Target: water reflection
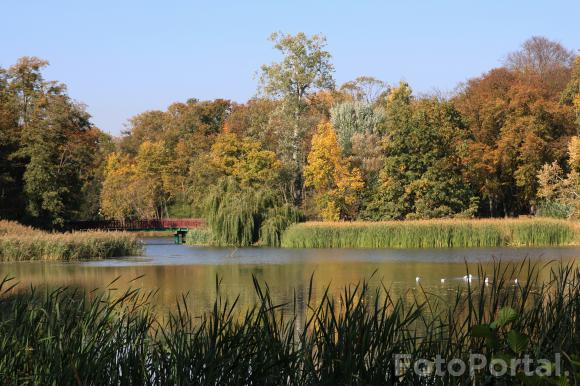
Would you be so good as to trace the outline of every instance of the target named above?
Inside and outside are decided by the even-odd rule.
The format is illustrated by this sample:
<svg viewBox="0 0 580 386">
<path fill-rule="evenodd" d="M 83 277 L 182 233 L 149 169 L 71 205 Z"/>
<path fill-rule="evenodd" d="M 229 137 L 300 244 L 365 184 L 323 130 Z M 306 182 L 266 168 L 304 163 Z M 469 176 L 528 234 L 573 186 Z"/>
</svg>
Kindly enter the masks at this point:
<svg viewBox="0 0 580 386">
<path fill-rule="evenodd" d="M 188 293 L 189 308 L 197 315 L 209 309 L 216 298 L 216 276 L 221 279 L 221 294 L 231 299 L 240 296 L 239 302 L 243 305 L 251 304 L 256 300 L 251 275 L 268 284 L 274 301 L 278 303 L 292 302 L 295 298 L 300 305 L 307 298 L 310 276 L 314 273 L 313 301 L 318 300 L 327 284 L 334 295 L 345 286 L 370 278 L 371 287 L 383 283 L 397 295 L 411 296 L 420 284 L 426 290 L 451 299 L 457 287 L 467 285 L 464 276 L 468 267 L 473 274 L 479 262 L 490 272 L 493 258 L 499 259 L 508 264 L 517 264 L 527 257 L 535 261 L 546 262 L 551 260 L 574 261 L 580 254 L 580 248 L 571 247 L 553 248 L 497 248 L 463 249 L 386 249 L 379 250 L 242 248 L 234 249 L 192 247 L 172 244 L 171 239 L 146 239 L 145 256 L 79 263 L 37 262 L 0 263 L 0 276 L 15 276 L 20 283 L 20 288 L 30 285 L 51 287 L 67 286 L 87 289 L 104 288 L 116 278 L 121 277 L 114 285 L 120 292 L 130 287 L 140 287 L 148 290 L 159 289 L 155 302 L 158 308 L 171 310 L 180 294 Z M 542 276 L 547 277 L 548 272 L 544 269 Z M 473 281 L 484 280 L 474 276 Z"/>
</svg>

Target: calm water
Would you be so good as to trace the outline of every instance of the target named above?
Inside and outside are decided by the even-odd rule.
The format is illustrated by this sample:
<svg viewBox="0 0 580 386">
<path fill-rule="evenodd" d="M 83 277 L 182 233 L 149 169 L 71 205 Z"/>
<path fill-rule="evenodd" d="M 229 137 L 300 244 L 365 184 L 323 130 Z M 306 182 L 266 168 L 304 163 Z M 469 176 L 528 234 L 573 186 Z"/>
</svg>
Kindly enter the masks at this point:
<svg viewBox="0 0 580 386">
<path fill-rule="evenodd" d="M 580 256 L 580 247 L 542 248 L 423 249 L 289 249 L 255 248 L 228 249 L 175 245 L 170 238 L 145 239 L 145 256 L 97 261 L 68 263 L 58 262 L 34 262 L 0 263 L 0 276 L 14 276 L 20 283 L 19 288 L 32 285 L 54 288 L 64 286 L 77 287 L 89 290 L 106 288 L 115 278 L 120 277 L 112 287 L 119 291 L 132 287 L 160 290 L 154 301 L 159 308 L 170 309 L 181 294 L 188 293 L 188 303 L 195 314 L 206 312 L 216 298 L 216 277 L 222 279 L 221 294 L 231 299 L 240 294 L 241 305 L 251 304 L 255 299 L 251 275 L 268 283 L 274 300 L 280 303 L 291 302 L 295 297 L 299 303 L 307 297 L 310 278 L 314 272 L 314 299 L 320 296 L 324 287 L 330 286 L 331 292 L 336 293 L 345 286 L 373 276 L 370 282 L 371 286 L 379 285 L 381 281 L 396 294 L 411 296 L 417 288 L 416 277 L 420 277 L 420 285 L 429 291 L 451 297 L 457 288 L 465 285 L 466 263 L 473 274 L 478 263 L 482 263 L 490 271 L 493 257 L 514 265 L 528 257 L 534 261 L 547 262 L 551 260 L 574 261 Z"/>
</svg>

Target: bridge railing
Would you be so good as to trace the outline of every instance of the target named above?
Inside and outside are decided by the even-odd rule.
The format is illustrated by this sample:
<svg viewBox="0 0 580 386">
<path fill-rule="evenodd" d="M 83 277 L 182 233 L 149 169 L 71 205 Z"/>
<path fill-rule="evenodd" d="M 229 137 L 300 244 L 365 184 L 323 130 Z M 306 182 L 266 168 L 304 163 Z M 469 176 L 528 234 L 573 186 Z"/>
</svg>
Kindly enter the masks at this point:
<svg viewBox="0 0 580 386">
<path fill-rule="evenodd" d="M 70 222 L 69 227 L 74 230 L 87 230 L 91 229 L 102 230 L 136 230 L 159 229 L 193 228 L 196 228 L 204 225 L 205 221 L 202 219 L 164 218 L 166 219 L 152 219 L 130 220 L 121 221 L 119 220 L 106 220 L 84 221 Z"/>
</svg>

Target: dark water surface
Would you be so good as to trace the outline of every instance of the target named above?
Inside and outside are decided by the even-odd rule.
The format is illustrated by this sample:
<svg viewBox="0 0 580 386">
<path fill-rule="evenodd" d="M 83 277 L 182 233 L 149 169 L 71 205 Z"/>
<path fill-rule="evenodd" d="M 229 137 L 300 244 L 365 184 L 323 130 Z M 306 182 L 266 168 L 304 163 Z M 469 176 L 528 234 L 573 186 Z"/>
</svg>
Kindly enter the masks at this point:
<svg viewBox="0 0 580 386">
<path fill-rule="evenodd" d="M 0 263 L 0 277 L 13 276 L 20 282 L 20 288 L 31 285 L 53 288 L 67 286 L 89 290 L 106 288 L 110 282 L 119 277 L 113 286 L 118 292 L 134 286 L 149 290 L 158 289 L 154 302 L 160 309 L 171 309 L 180 295 L 188 292 L 188 304 L 196 315 L 209 309 L 216 298 L 216 276 L 221 279 L 220 294 L 233 300 L 239 294 L 242 307 L 255 302 L 252 275 L 269 285 L 273 299 L 279 303 L 292 302 L 294 298 L 300 303 L 307 297 L 310 278 L 314 272 L 313 300 L 320 296 L 324 288 L 329 285 L 332 293 L 336 294 L 346 286 L 374 276 L 369 281 L 372 287 L 382 283 L 397 295 L 411 296 L 420 284 L 425 290 L 445 296 L 452 297 L 456 289 L 466 285 L 466 265 L 474 275 L 479 262 L 490 272 L 494 258 L 508 264 L 518 264 L 526 258 L 542 264 L 554 260 L 566 262 L 575 261 L 580 255 L 579 247 L 520 248 L 420 249 L 333 249 L 217 248 L 176 245 L 168 238 L 145 238 L 145 256 L 85 262 L 28 262 Z M 543 269 L 541 276 L 546 278 L 549 270 Z M 473 283 L 481 279 L 473 276 Z"/>
</svg>

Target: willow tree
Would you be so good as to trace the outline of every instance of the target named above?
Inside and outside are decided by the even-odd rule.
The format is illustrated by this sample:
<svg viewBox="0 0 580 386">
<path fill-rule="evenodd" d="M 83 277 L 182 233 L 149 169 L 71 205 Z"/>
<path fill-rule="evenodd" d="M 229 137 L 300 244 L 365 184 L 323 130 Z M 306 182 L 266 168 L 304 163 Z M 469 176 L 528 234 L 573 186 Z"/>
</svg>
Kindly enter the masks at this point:
<svg viewBox="0 0 580 386">
<path fill-rule="evenodd" d="M 297 222 L 300 217 L 298 213 L 291 205 L 284 203 L 275 191 L 267 188 L 261 188 L 241 185 L 233 176 L 222 178 L 219 183 L 211 187 L 208 193 L 207 201 L 206 218 L 211 231 L 213 240 L 219 245 L 248 246 L 258 243 L 279 247 L 282 231 L 292 223 Z"/>
<path fill-rule="evenodd" d="M 342 148 L 344 154 L 350 154 L 352 150 L 352 144 L 353 138 L 356 134 L 365 135 L 377 134 L 381 129 L 384 118 L 384 111 L 380 108 L 373 108 L 370 103 L 356 101 L 352 102 L 351 101 L 338 104 L 331 108 L 331 122 L 337 134 L 339 142 Z"/>
<path fill-rule="evenodd" d="M 207 195 L 207 203 L 205 215 L 212 232 L 213 241 L 221 245 L 249 246 L 258 242 L 269 245 L 279 246 L 282 231 L 291 223 L 298 220 L 298 215 L 291 204 L 286 203 L 282 191 L 278 186 L 280 163 L 274 152 L 263 149 L 260 143 L 249 138 L 240 138 L 232 133 L 225 133 L 218 136 L 209 153 L 208 162 L 218 179 L 218 183 L 211 186 Z"/>
</svg>

